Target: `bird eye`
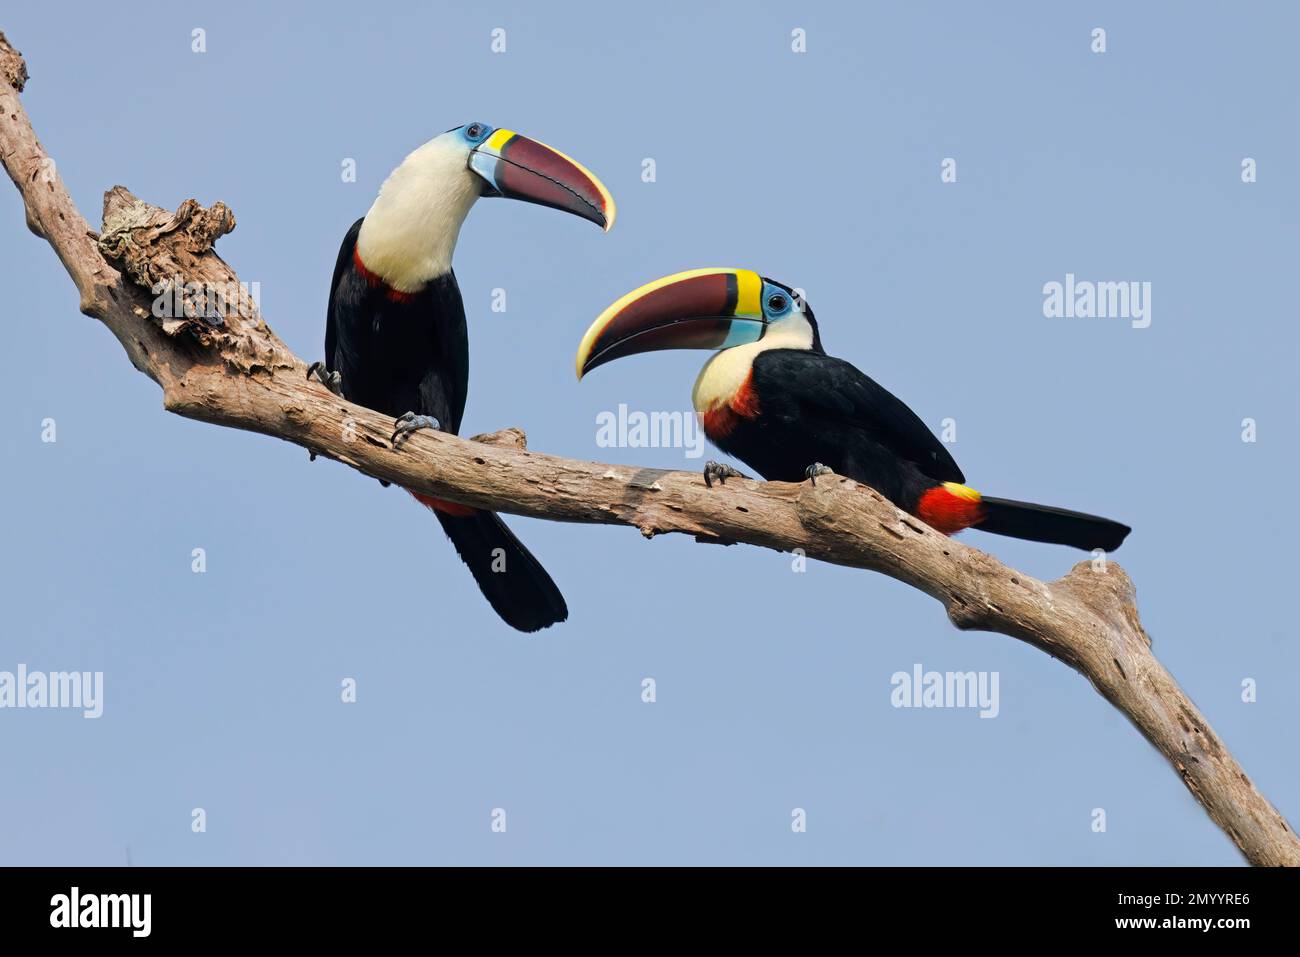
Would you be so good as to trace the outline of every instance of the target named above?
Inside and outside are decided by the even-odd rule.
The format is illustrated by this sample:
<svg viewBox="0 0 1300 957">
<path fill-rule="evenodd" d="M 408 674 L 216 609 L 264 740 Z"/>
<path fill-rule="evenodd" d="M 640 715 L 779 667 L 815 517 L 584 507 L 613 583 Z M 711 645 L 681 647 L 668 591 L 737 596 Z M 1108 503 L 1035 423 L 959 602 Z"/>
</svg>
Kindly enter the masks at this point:
<svg viewBox="0 0 1300 957">
<path fill-rule="evenodd" d="M 784 311 L 787 305 L 787 300 L 785 296 L 778 294 L 770 297 L 768 301 L 768 305 L 771 310 L 778 313 Z"/>
<path fill-rule="evenodd" d="M 482 128 L 480 124 L 474 123 L 469 126 L 467 130 L 468 136 L 472 139 L 477 139 L 482 133 Z"/>
</svg>

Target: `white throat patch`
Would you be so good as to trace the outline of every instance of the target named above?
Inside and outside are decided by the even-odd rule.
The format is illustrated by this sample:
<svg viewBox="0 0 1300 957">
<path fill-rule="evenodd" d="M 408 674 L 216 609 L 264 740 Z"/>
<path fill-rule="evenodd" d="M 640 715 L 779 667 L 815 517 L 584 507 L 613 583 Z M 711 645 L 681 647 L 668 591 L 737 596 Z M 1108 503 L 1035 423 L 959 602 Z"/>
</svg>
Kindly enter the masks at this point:
<svg viewBox="0 0 1300 957">
<path fill-rule="evenodd" d="M 788 317 L 769 324 L 762 338 L 757 341 L 719 351 L 708 360 L 697 378 L 692 394 L 693 407 L 702 415 L 732 400 L 750 376 L 754 359 L 762 352 L 772 349 L 812 349 L 813 329 L 800 312 Z"/>
<path fill-rule="evenodd" d="M 444 133 L 411 152 L 386 180 L 362 224 L 356 248 L 366 268 L 380 277 L 389 287 L 401 292 L 415 292 L 433 279 L 450 272 L 452 258 L 462 223 L 482 191 L 482 180 L 468 168 L 468 148 L 459 137 Z"/>
</svg>

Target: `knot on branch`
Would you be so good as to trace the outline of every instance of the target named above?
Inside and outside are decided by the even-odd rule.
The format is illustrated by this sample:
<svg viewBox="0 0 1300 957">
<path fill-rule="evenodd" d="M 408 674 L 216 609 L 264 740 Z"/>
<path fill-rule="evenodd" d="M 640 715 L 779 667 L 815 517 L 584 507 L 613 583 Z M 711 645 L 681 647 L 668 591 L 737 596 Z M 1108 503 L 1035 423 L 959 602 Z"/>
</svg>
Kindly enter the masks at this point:
<svg viewBox="0 0 1300 957">
<path fill-rule="evenodd" d="M 28 79 L 27 67 L 21 53 L 10 44 L 1 30 L 0 33 L 0 78 L 17 92 L 22 93 Z"/>
<path fill-rule="evenodd" d="M 469 441 L 507 448 L 513 448 L 523 450 L 527 448 L 527 440 L 525 432 L 517 427 L 509 427 L 505 429 L 473 436 Z"/>
<path fill-rule="evenodd" d="M 1151 640 L 1139 620 L 1136 601 L 1136 589 L 1131 579 L 1120 565 L 1107 559 L 1094 559 L 1079 562 L 1062 578 L 1052 584 L 1053 589 L 1064 589 L 1108 621 L 1118 633 L 1140 641 L 1149 647 Z"/>
<path fill-rule="evenodd" d="M 193 199 L 185 200 L 174 214 L 135 198 L 125 187 L 117 186 L 105 194 L 102 229 L 99 244 L 102 253 L 117 264 L 138 284 L 152 290 L 158 284 L 172 283 L 178 279 L 188 282 L 205 278 L 234 279 L 233 274 L 213 251 L 214 241 L 236 228 L 234 214 L 220 201 L 208 210 Z"/>
<path fill-rule="evenodd" d="M 258 310 L 259 284 L 245 285 L 213 249 L 216 240 L 234 230 L 236 222 L 233 212 L 221 201 L 208 208 L 191 199 L 184 201 L 174 213 L 140 200 L 119 185 L 105 194 L 102 231 L 98 242 L 101 253 L 149 295 L 149 306 L 136 305 L 137 314 L 151 316 L 169 336 L 185 335 L 204 349 L 215 350 L 232 369 L 245 374 L 277 368 L 298 368 L 298 360 L 267 327 Z"/>
</svg>

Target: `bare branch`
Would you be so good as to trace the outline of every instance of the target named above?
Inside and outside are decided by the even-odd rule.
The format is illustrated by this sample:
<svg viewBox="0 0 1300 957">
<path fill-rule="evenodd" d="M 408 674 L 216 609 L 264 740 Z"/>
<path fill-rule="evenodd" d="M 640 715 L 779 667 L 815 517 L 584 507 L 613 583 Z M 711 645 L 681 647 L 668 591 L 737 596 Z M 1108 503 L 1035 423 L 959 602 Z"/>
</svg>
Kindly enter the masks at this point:
<svg viewBox="0 0 1300 957">
<path fill-rule="evenodd" d="M 645 536 L 678 531 L 706 541 L 757 545 L 889 575 L 938 599 L 957 628 L 999 632 L 1032 644 L 1079 670 L 1167 758 L 1193 795 L 1254 865 L 1300 865 L 1300 842 L 1277 810 L 1260 794 L 1191 701 L 1155 657 L 1139 620 L 1132 581 L 1114 562 L 1080 562 L 1063 578 L 1047 584 L 1010 568 L 984 553 L 937 533 L 872 490 L 843 478 L 802 486 L 735 479 L 710 491 L 698 474 L 576 461 L 528 451 L 519 429 L 468 440 L 426 430 L 393 449 L 390 419 L 340 399 L 306 377 L 306 366 L 275 335 L 255 310 L 210 318 L 211 295 L 197 294 L 195 313 L 156 318 L 151 311 L 158 290 L 171 291 L 179 279 L 205 290 L 237 284 L 236 274 L 212 250 L 212 242 L 235 227 L 233 215 L 223 204 L 206 209 L 190 199 L 173 214 L 139 201 L 121 186 L 106 193 L 102 237 L 85 223 L 32 129 L 18 95 L 27 77 L 22 58 L 0 34 L 0 157 L 24 200 L 29 226 L 52 245 L 80 293 L 80 308 L 112 329 L 135 366 L 162 387 L 165 408 L 183 416 L 274 436 L 407 488 L 465 504 L 551 520 L 636 526 Z"/>
</svg>

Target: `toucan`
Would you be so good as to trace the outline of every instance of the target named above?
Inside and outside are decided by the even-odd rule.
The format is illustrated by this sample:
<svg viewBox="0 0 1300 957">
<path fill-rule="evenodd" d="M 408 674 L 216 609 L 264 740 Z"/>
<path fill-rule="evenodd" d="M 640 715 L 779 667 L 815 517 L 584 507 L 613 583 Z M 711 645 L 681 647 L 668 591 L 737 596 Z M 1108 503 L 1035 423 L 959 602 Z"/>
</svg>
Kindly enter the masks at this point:
<svg viewBox="0 0 1300 957">
<path fill-rule="evenodd" d="M 566 211 L 610 230 L 617 210 L 607 188 L 582 165 L 557 150 L 512 131 L 474 122 L 444 132 L 412 151 L 386 179 L 369 211 L 346 232 L 336 261 L 329 292 L 323 363 L 314 363 L 308 371 L 338 395 L 396 419 L 391 440 L 395 446 L 417 429 L 430 428 L 458 434 L 466 401 L 469 369 L 466 316 L 451 262 L 459 231 L 470 209 L 481 196 L 509 197 Z M 507 625 L 530 633 L 567 619 L 565 599 L 547 572 L 495 513 L 411 493 L 433 511 L 489 603 Z"/>
<path fill-rule="evenodd" d="M 812 309 L 791 287 L 747 269 L 706 268 L 682 272 L 650 282 L 620 298 L 597 318 L 583 337 L 577 355 L 578 378 L 612 360 L 637 353 L 676 348 L 719 349 L 706 363 L 694 384 L 693 403 L 707 437 L 720 449 L 748 464 L 768 480 L 816 482 L 817 476 L 833 472 L 869 486 L 945 535 L 970 527 L 1022 539 L 1109 551 L 1118 548 L 1131 529 L 1118 522 L 1074 511 L 987 496 L 970 487 L 949 452 L 909 407 L 847 361 L 826 354 Z M 743 473 L 711 461 L 703 474 L 707 485 Z"/>
</svg>

